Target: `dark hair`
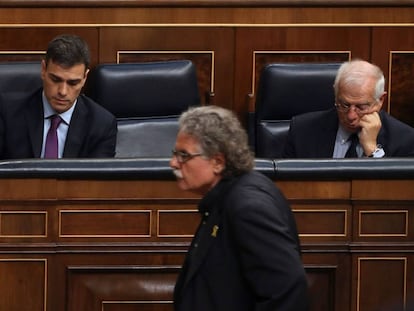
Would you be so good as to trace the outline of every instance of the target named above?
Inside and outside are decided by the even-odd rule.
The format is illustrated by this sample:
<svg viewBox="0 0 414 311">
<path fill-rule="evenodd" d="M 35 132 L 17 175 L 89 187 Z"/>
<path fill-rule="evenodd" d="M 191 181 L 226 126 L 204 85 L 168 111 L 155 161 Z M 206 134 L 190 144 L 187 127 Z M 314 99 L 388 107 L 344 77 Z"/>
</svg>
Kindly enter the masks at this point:
<svg viewBox="0 0 414 311">
<path fill-rule="evenodd" d="M 67 34 L 63 34 L 56 37 L 49 42 L 46 53 L 45 60 L 47 66 L 50 60 L 54 63 L 61 65 L 65 67 L 71 67 L 77 64 L 85 64 L 85 70 L 89 68 L 90 62 L 90 55 L 88 46 L 86 42 L 81 38 L 79 36 Z"/>
</svg>

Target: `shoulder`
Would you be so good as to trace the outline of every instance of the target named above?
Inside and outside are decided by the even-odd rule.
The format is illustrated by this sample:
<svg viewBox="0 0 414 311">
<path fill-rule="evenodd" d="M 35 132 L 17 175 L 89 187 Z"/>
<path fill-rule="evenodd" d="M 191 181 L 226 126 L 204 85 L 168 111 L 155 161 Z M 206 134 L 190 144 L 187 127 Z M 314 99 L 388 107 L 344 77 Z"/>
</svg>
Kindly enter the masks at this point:
<svg viewBox="0 0 414 311">
<path fill-rule="evenodd" d="M 12 105 L 28 103 L 34 100 L 41 100 L 42 88 L 41 88 L 31 92 L 7 92 L 7 91 L 0 94 L 0 101 L 5 104 L 11 103 L 9 104 Z"/>
<path fill-rule="evenodd" d="M 0 96 L 0 103 L 2 112 L 8 112 L 19 111 L 29 106 L 32 109 L 37 106 L 34 104 L 35 102 L 39 103 L 38 107 L 41 108 L 41 99 L 42 89 L 39 89 L 33 92 L 3 92 Z"/>
<path fill-rule="evenodd" d="M 414 156 L 414 128 L 395 118 L 390 115 L 384 111 L 381 111 L 380 114 L 382 125 L 380 132 L 378 136 L 378 143 L 382 145 L 388 157 L 399 157 Z"/>
<path fill-rule="evenodd" d="M 251 171 L 240 176 L 235 179 L 233 186 L 230 192 L 228 197 L 229 201 L 236 202 L 240 206 L 246 206 L 251 204 L 251 202 L 255 206 L 264 201 L 277 199 L 284 198 L 281 192 L 270 178 L 257 171 Z"/>
<path fill-rule="evenodd" d="M 270 178 L 259 172 L 257 171 L 253 170 L 251 171 L 243 174 L 239 176 L 236 180 L 236 185 L 242 186 L 255 185 L 265 185 L 269 186 L 273 184 Z"/>
<path fill-rule="evenodd" d="M 414 135 L 414 128 L 407 124 L 397 119 L 386 112 L 381 110 L 380 114 L 382 122 L 383 123 L 385 127 L 387 127 L 391 129 L 396 129 L 404 131 L 407 133 L 410 133 Z"/>
<path fill-rule="evenodd" d="M 382 110 L 380 113 L 382 125 L 382 128 L 380 134 L 383 140 L 385 140 L 380 143 L 388 145 L 400 146 L 404 148 L 412 148 L 414 141 L 414 128 L 407 124 L 397 119 Z"/>
<path fill-rule="evenodd" d="M 87 96 L 83 94 L 81 94 L 78 98 L 78 103 L 80 107 L 80 109 L 84 109 L 88 111 L 86 112 L 92 116 L 92 117 L 96 116 L 100 118 L 113 120 L 115 117 L 112 113 L 94 101 L 94 100 Z"/>
<path fill-rule="evenodd" d="M 229 192 L 224 204 L 225 214 L 229 221 L 234 224 L 239 223 L 250 223 L 256 220 L 261 219 L 280 221 L 288 220 L 291 212 L 289 204 L 281 191 L 277 187 L 271 179 L 258 172 L 254 171 L 243 175 L 238 178 L 233 187 Z"/>
</svg>

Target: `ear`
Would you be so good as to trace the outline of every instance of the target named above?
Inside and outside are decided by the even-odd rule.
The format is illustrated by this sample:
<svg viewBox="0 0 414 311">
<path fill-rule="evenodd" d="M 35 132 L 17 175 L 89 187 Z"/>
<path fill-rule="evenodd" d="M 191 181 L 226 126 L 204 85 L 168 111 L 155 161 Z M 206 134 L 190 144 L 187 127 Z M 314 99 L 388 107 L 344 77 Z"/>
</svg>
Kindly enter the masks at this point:
<svg viewBox="0 0 414 311">
<path fill-rule="evenodd" d="M 46 72 L 46 63 L 44 59 L 41 61 L 41 76 L 43 80 L 44 80 L 44 79 Z"/>
<path fill-rule="evenodd" d="M 381 108 L 385 100 L 387 94 L 385 91 L 380 97 L 378 101 L 380 104 L 380 108 Z"/>
<path fill-rule="evenodd" d="M 87 68 L 85 71 L 85 77 L 84 75 L 85 81 L 87 77 L 90 71 L 91 70 Z"/>
<path fill-rule="evenodd" d="M 214 174 L 218 175 L 221 174 L 225 167 L 226 163 L 224 155 L 222 153 L 218 153 L 212 157 L 213 169 Z"/>
</svg>

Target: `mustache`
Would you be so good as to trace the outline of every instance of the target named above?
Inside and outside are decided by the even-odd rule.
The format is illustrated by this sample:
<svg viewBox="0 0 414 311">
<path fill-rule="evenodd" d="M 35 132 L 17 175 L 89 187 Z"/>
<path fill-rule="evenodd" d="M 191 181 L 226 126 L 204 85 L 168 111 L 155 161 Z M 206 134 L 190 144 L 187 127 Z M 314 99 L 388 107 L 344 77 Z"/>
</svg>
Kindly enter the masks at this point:
<svg viewBox="0 0 414 311">
<path fill-rule="evenodd" d="M 173 171 L 174 175 L 178 178 L 182 178 L 183 177 L 182 174 L 181 170 L 175 169 Z"/>
</svg>

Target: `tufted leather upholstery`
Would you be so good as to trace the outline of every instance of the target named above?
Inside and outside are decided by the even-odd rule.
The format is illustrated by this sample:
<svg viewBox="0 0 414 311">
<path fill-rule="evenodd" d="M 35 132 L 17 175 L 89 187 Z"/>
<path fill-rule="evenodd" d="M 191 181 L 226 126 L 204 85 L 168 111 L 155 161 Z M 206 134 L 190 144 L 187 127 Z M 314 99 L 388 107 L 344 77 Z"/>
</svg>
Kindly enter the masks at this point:
<svg viewBox="0 0 414 311">
<path fill-rule="evenodd" d="M 192 62 L 187 60 L 179 61 L 172 61 L 140 63 L 103 64 L 97 66 L 91 76 L 90 96 L 116 116 L 118 121 L 118 133 L 116 151 L 116 157 L 169 157 L 175 142 L 178 126 L 178 116 L 190 106 L 199 105 L 199 94 L 195 68 Z"/>
<path fill-rule="evenodd" d="M 284 64 L 269 64 L 262 71 L 257 92 L 255 112 L 253 120 L 249 126 L 249 136 L 251 140 L 251 145 L 254 146 L 256 157 L 271 158 L 279 158 L 281 155 L 289 127 L 289 121 L 293 116 L 307 112 L 328 109 L 334 105 L 334 93 L 333 86 L 336 73 L 341 63 L 286 63 Z"/>
<path fill-rule="evenodd" d="M 41 62 L 24 62 L 17 61 L 13 62 L 0 63 L 0 93 L 10 93 L 31 92 L 36 90 L 42 86 L 41 73 Z"/>
</svg>

